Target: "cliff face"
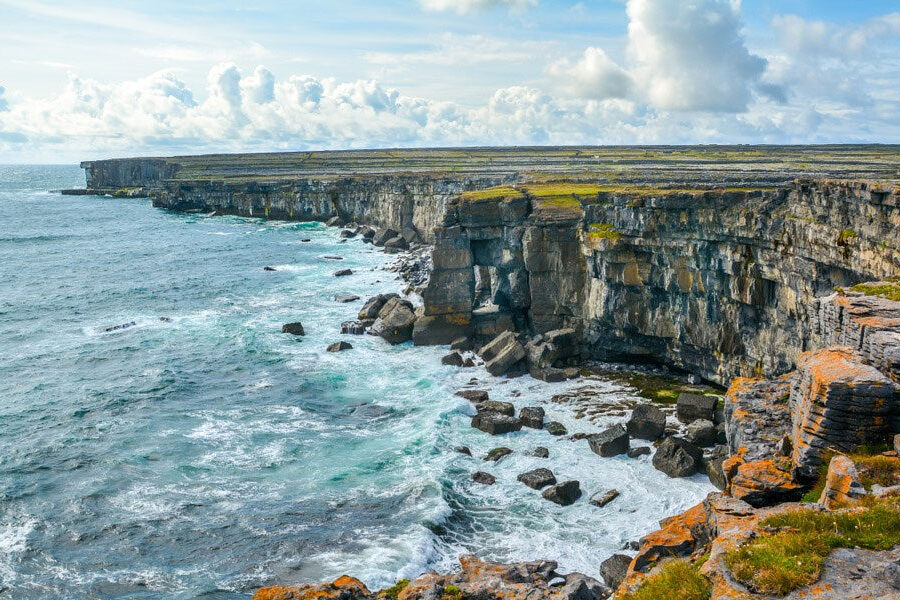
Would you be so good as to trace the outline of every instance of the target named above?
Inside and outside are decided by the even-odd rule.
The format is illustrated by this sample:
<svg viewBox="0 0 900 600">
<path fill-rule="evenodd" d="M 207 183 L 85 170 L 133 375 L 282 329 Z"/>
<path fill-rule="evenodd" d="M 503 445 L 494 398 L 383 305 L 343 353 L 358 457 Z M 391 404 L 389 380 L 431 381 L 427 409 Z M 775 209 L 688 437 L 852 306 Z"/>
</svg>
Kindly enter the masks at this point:
<svg viewBox="0 0 900 600">
<path fill-rule="evenodd" d="M 163 158 L 156 159 L 150 158 L 135 158 L 133 159 L 117 159 L 93 161 L 85 161 L 79 164 L 86 171 L 86 183 L 88 189 L 153 188 L 162 185 L 163 181 L 175 177 L 180 167 L 177 163 Z"/>
</svg>

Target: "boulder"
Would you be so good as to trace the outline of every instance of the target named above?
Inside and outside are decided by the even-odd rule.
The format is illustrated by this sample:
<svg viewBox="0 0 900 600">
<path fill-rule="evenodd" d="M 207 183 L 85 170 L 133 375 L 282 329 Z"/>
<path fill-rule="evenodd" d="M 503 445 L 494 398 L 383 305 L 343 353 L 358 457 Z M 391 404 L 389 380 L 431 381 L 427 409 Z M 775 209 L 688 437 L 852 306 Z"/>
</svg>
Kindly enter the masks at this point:
<svg viewBox="0 0 900 600">
<path fill-rule="evenodd" d="M 504 332 L 495 338 L 480 350 L 479 354 L 486 362 L 485 366 L 488 372 L 495 376 L 506 374 L 513 366 L 525 357 L 525 353 L 524 349 L 517 339 L 515 334 L 511 332 Z"/>
<path fill-rule="evenodd" d="M 472 456 L 472 454 L 471 449 L 467 446 L 459 446 L 455 448 L 456 453 L 457 452 L 468 456 Z"/>
<path fill-rule="evenodd" d="M 276 271 L 278 270 L 274 267 L 270 266 L 266 266 L 262 269 L 265 271 Z"/>
<path fill-rule="evenodd" d="M 550 383 L 560 382 L 566 380 L 566 374 L 563 369 L 551 367 L 541 368 L 537 368 L 531 367 L 529 373 L 533 378 Z"/>
<path fill-rule="evenodd" d="M 459 351 L 461 352 L 473 350 L 474 346 L 472 340 L 468 337 L 460 337 L 453 340 L 450 345 L 451 350 Z"/>
<path fill-rule="evenodd" d="M 680 438 L 669 436 L 661 443 L 652 459 L 652 463 L 654 467 L 671 477 L 685 477 L 695 474 L 702 466 L 703 456 L 700 448 Z"/>
<path fill-rule="evenodd" d="M 592 495 L 589 500 L 589 503 L 600 508 L 604 507 L 620 495 L 619 491 L 615 489 L 608 489 L 610 490 L 599 491 Z"/>
<path fill-rule="evenodd" d="M 305 331 L 303 326 L 301 322 L 293 322 L 282 325 L 282 333 L 286 333 L 294 335 L 301 336 L 305 335 Z"/>
<path fill-rule="evenodd" d="M 600 582 L 595 579 L 579 573 L 572 573 L 565 576 L 565 583 L 561 590 L 561 597 L 567 600 L 600 600 L 607 597 L 608 592 Z"/>
<path fill-rule="evenodd" d="M 352 275 L 353 273 L 352 269 L 347 268 L 349 269 L 343 269 L 336 271 L 332 274 L 336 277 L 340 277 Z"/>
<path fill-rule="evenodd" d="M 539 468 L 521 474 L 517 476 L 517 480 L 534 489 L 539 490 L 547 486 L 556 484 L 557 481 L 554 475 L 549 469 L 543 468 Z"/>
<path fill-rule="evenodd" d="M 348 294 L 350 295 L 338 295 L 334 296 L 334 301 L 341 303 L 346 303 L 353 302 L 361 298 L 357 295 Z"/>
<path fill-rule="evenodd" d="M 364 241 L 366 240 L 371 241 L 374 236 L 376 232 L 373 228 L 366 226 L 361 228 L 360 234 Z"/>
<path fill-rule="evenodd" d="M 713 422 L 703 419 L 697 419 L 690 424 L 687 428 L 684 437 L 685 440 L 699 447 L 707 447 L 712 446 L 716 443 L 717 437 L 716 427 Z"/>
<path fill-rule="evenodd" d="M 545 447 L 536 447 L 531 453 L 532 456 L 542 458 L 549 458 L 549 450 Z"/>
<path fill-rule="evenodd" d="M 361 335 L 365 333 L 366 329 L 374 323 L 374 319 L 369 319 L 362 321 L 346 321 L 341 324 L 341 333 L 346 334 Z"/>
<path fill-rule="evenodd" d="M 348 239 L 356 237 L 357 234 L 355 230 L 353 230 L 345 229 L 340 232 L 340 237 L 343 239 Z"/>
<path fill-rule="evenodd" d="M 490 450 L 483 458 L 484 461 L 491 461 L 495 462 L 499 461 L 503 458 L 513 453 L 512 449 L 505 447 L 497 447 Z"/>
<path fill-rule="evenodd" d="M 564 425 L 560 423 L 555 421 L 547 422 L 544 427 L 551 435 L 558 436 L 567 435 L 567 430 Z"/>
<path fill-rule="evenodd" d="M 698 419 L 713 420 L 716 407 L 718 401 L 718 397 L 688 393 L 681 393 L 677 399 L 676 408 L 676 414 L 679 421 L 688 424 Z"/>
<path fill-rule="evenodd" d="M 518 341 L 515 332 L 504 332 L 496 336 L 490 341 L 479 349 L 477 353 L 485 362 L 489 361 L 495 358 L 503 348 L 513 343 Z"/>
<path fill-rule="evenodd" d="M 358 317 L 360 320 L 371 319 L 376 319 L 379 315 L 380 310 L 384 307 L 385 303 L 392 298 L 398 298 L 399 294 L 379 294 L 368 299 L 358 313 Z"/>
<path fill-rule="evenodd" d="M 845 506 L 854 501 L 868 494 L 860 481 L 858 472 L 852 460 L 845 455 L 837 455 L 830 460 L 824 489 L 820 497 L 819 502 L 825 509 L 832 510 Z"/>
<path fill-rule="evenodd" d="M 384 244 L 385 250 L 396 250 L 396 251 L 409 249 L 409 243 L 401 236 L 397 236 L 393 238 L 388 240 Z"/>
<path fill-rule="evenodd" d="M 589 435 L 587 437 L 591 450 L 602 457 L 610 457 L 628 452 L 629 446 L 629 436 L 625 429 L 622 425 L 617 424 L 610 427 L 599 433 Z"/>
<path fill-rule="evenodd" d="M 766 459 L 743 463 L 729 464 L 730 459 L 723 462 L 723 468 L 729 481 L 729 489 L 732 496 L 756 507 L 768 506 L 784 502 L 796 501 L 800 499 L 805 488 L 794 481 L 790 469 L 790 462 L 783 459 L 778 460 Z M 736 467 L 734 475 L 730 477 L 730 469 Z"/>
<path fill-rule="evenodd" d="M 392 344 L 399 344 L 411 339 L 413 327 L 416 317 L 409 302 L 396 298 L 391 298 L 384 305 L 378 313 L 378 317 L 370 329 L 370 333 L 381 337 Z"/>
<path fill-rule="evenodd" d="M 571 480 L 565 482 L 556 484 L 549 487 L 542 492 L 542 497 L 560 505 L 565 506 L 573 504 L 577 499 L 581 497 L 582 493 L 579 482 L 575 480 Z"/>
<path fill-rule="evenodd" d="M 723 462 L 728 458 L 729 454 L 727 446 L 723 445 L 717 445 L 708 456 L 704 457 L 704 464 L 706 473 L 713 485 L 720 490 L 726 490 L 728 482 Z"/>
<path fill-rule="evenodd" d="M 344 341 L 340 341 L 331 344 L 325 349 L 329 352 L 340 352 L 344 350 L 348 350 L 354 347 L 349 343 Z"/>
<path fill-rule="evenodd" d="M 441 362 L 444 365 L 462 367 L 464 363 L 464 360 L 462 356 L 459 352 L 451 352 L 451 353 L 442 357 Z"/>
<path fill-rule="evenodd" d="M 512 403 L 492 400 L 481 401 L 475 402 L 476 411 L 480 414 L 494 413 L 512 417 L 515 415 L 515 408 Z"/>
<path fill-rule="evenodd" d="M 519 419 L 524 427 L 527 427 L 537 429 L 543 429 L 543 423 L 545 412 L 543 408 L 539 407 L 523 407 L 519 412 Z"/>
<path fill-rule="evenodd" d="M 498 435 L 518 431 L 521 429 L 521 423 L 514 417 L 504 415 L 496 413 L 480 413 L 471 418 L 471 426 L 492 435 Z"/>
<path fill-rule="evenodd" d="M 639 446 L 628 450 L 627 455 L 630 458 L 637 458 L 644 455 L 650 455 L 651 451 L 650 447 L 646 446 Z"/>
<path fill-rule="evenodd" d="M 485 390 L 468 389 L 466 390 L 460 390 L 455 393 L 455 395 L 463 398 L 475 403 L 484 402 L 489 399 L 489 393 Z"/>
<path fill-rule="evenodd" d="M 472 480 L 477 483 L 485 485 L 493 485 L 496 481 L 496 477 L 488 473 L 480 471 L 478 471 L 472 474 Z"/>
<path fill-rule="evenodd" d="M 419 346 L 440 345 L 447 344 L 463 336 L 471 336 L 472 330 L 471 315 L 463 313 L 455 313 L 451 314 L 427 315 L 419 317 L 416 322 L 413 333 L 414 345 Z"/>
<path fill-rule="evenodd" d="M 373 244 L 377 246 L 384 246 L 386 242 L 398 236 L 398 232 L 388 228 L 386 229 L 377 229 L 372 238 Z"/>
<path fill-rule="evenodd" d="M 343 226 L 344 222 L 339 216 L 333 216 L 325 222 L 326 226 L 333 227 L 339 227 Z"/>
<path fill-rule="evenodd" d="M 617 589 L 625 578 L 632 559 L 629 555 L 615 554 L 602 562 L 600 566 L 600 573 L 606 584 L 613 590 Z"/>
<path fill-rule="evenodd" d="M 660 437 L 665 430 L 666 421 L 666 417 L 662 410 L 651 404 L 639 404 L 633 410 L 626 426 L 629 435 L 635 438 L 653 441 Z"/>
</svg>

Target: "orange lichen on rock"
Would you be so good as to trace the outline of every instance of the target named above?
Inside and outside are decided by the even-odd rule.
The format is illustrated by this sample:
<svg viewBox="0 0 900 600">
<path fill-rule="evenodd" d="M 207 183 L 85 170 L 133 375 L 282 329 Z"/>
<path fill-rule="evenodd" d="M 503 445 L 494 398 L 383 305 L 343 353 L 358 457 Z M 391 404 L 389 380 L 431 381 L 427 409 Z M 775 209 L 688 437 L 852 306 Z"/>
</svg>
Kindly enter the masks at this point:
<svg viewBox="0 0 900 600">
<path fill-rule="evenodd" d="M 710 533 L 706 527 L 708 516 L 704 504 L 700 503 L 680 514 L 660 521 L 661 529 L 651 533 L 641 539 L 641 547 L 629 566 L 629 572 L 645 572 L 664 558 L 689 556 L 695 549 L 708 541 Z"/>
<path fill-rule="evenodd" d="M 741 464 L 737 468 L 736 474 L 731 478 L 730 491 L 732 496 L 744 501 L 753 506 L 762 506 L 779 502 L 798 500 L 802 492 L 802 486 L 794 481 L 786 464 L 779 464 L 773 459 L 765 459 Z"/>
<path fill-rule="evenodd" d="M 845 455 L 834 456 L 829 465 L 825 486 L 819 502 L 825 508 L 831 510 L 844 506 L 866 495 L 866 491 L 860 481 L 859 475 L 853 461 Z"/>
<path fill-rule="evenodd" d="M 371 593 L 362 582 L 357 579 L 344 575 L 329 584 L 317 585 L 285 586 L 274 586 L 262 588 L 253 595 L 253 600 L 362 600 L 371 597 Z"/>
</svg>

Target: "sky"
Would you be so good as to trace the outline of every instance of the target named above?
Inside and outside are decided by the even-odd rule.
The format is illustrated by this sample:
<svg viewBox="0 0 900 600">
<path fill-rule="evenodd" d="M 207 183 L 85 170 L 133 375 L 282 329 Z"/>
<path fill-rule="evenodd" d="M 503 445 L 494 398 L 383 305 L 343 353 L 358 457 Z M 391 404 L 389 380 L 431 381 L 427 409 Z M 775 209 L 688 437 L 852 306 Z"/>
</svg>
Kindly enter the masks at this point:
<svg viewBox="0 0 900 600">
<path fill-rule="evenodd" d="M 900 142 L 900 3 L 896 0 L 361 0 L 227 1 L 100 1 L 0 0 L 0 163 L 67 162 L 105 157 L 220 152 L 355 148 L 500 145 Z"/>
</svg>

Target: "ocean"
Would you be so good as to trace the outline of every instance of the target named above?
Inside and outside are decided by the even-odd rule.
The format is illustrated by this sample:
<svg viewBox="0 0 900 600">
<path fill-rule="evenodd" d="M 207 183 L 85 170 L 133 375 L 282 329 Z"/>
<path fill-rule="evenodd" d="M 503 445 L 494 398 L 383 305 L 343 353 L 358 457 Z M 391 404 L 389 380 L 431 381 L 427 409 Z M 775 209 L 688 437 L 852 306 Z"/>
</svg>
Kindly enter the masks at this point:
<svg viewBox="0 0 900 600">
<path fill-rule="evenodd" d="M 153 208 L 149 200 L 60 195 L 53 190 L 84 186 L 83 172 L 75 166 L 0 166 L 0 598 L 164 598 L 247 599 L 259 586 L 325 581 L 347 573 L 375 589 L 430 569 L 451 570 L 463 552 L 501 561 L 549 559 L 596 577 L 602 560 L 657 526 L 657 521 L 697 503 L 713 488 L 704 476 L 673 480 L 653 468 L 648 458 L 599 458 L 586 444 L 533 429 L 494 438 L 470 427 L 471 405 L 453 394 L 473 380 L 494 399 L 541 406 L 572 433 L 596 431 L 623 416 L 579 419 L 578 402 L 553 401 L 561 392 L 612 406 L 637 400 L 633 390 L 598 377 L 548 384 L 529 378 L 493 379 L 481 368 L 461 369 L 440 365 L 447 347 L 390 346 L 377 337 L 340 335 L 340 322 L 353 319 L 367 296 L 404 287 L 386 267 L 395 259 L 356 239 L 341 244 L 338 231 L 319 224 L 175 213 Z M 516 480 L 518 473 L 548 466 L 559 480 L 580 479 L 585 496 L 571 507 L 556 506 Z M 615 487 L 622 495 L 602 510 L 586 502 L 592 492 Z M 515 451 L 497 464 L 480 460 L 491 448 L 503 445 Z M 300 320 L 307 329 L 304 338 L 281 334 L 281 324 Z M 470 481 L 476 469 L 496 474 L 498 484 L 488 487 Z M 353 349 L 329 354 L 325 346 L 343 338 Z M 528 455 L 535 446 L 549 447 L 549 460 Z M 359 302 L 336 303 L 337 294 L 359 294 Z M 458 445 L 470 446 L 474 458 L 453 451 Z M 352 277 L 333 277 L 334 270 L 352 268 Z"/>
</svg>

